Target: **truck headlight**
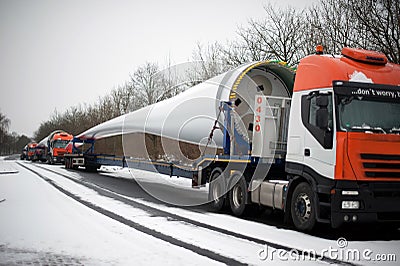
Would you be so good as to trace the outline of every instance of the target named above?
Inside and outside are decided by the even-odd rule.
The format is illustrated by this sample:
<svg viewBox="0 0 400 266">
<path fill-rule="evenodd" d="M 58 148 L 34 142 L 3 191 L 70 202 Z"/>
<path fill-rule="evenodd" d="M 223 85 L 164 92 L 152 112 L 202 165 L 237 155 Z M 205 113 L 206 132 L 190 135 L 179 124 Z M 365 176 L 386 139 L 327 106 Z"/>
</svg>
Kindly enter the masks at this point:
<svg viewBox="0 0 400 266">
<path fill-rule="evenodd" d="M 360 205 L 360 202 L 358 201 L 342 201 L 342 209 L 359 209 Z"/>
</svg>

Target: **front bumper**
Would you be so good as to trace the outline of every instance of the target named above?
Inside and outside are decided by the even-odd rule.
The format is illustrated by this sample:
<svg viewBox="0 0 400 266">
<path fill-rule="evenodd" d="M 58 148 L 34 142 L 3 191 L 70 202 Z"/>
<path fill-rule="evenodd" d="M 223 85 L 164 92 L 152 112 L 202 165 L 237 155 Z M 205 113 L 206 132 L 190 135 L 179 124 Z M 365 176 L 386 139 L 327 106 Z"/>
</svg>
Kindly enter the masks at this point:
<svg viewBox="0 0 400 266">
<path fill-rule="evenodd" d="M 369 182 L 363 183 L 347 181 L 338 181 L 331 193 L 331 224 L 334 228 L 338 227 L 344 223 L 361 223 L 384 222 L 391 222 L 400 224 L 400 182 Z M 359 201 L 359 209 L 342 209 L 342 201 Z M 346 191 L 357 191 L 359 195 L 344 195 L 346 194 L 350 194 Z M 353 194 L 357 193 L 349 193 Z"/>
<path fill-rule="evenodd" d="M 64 155 L 60 156 L 54 156 L 53 159 L 53 163 L 64 163 Z"/>
</svg>

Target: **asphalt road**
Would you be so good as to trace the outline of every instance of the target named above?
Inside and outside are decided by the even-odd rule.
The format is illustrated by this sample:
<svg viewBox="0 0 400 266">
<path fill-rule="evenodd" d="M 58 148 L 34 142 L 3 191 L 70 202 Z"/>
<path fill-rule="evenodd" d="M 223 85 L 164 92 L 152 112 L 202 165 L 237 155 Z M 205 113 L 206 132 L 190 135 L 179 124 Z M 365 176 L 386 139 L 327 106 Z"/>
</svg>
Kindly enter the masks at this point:
<svg viewBox="0 0 400 266">
<path fill-rule="evenodd" d="M 314 231 L 308 234 L 325 239 L 335 240 L 344 236 L 347 240 L 354 241 L 394 240 L 400 240 L 400 229 L 387 224 L 372 224 L 360 225 L 360 224 L 344 226 L 338 229 L 333 229 L 325 224 L 321 224 L 316 227 Z M 117 193 L 129 197 L 143 199 L 147 201 L 174 207 L 174 204 L 169 204 L 155 198 L 146 192 L 137 182 L 133 179 L 128 179 L 121 177 L 117 177 L 113 174 L 104 172 L 94 173 L 90 173 L 79 170 L 71 170 L 74 174 L 79 176 L 82 181 L 88 182 Z M 170 202 L 174 202 L 178 198 L 178 202 L 184 200 L 192 205 L 198 202 L 203 202 L 208 197 L 204 192 L 195 189 L 189 190 L 183 190 L 175 187 L 157 183 L 146 183 L 145 187 Z M 283 228 L 295 230 L 292 226 L 283 224 L 283 213 L 278 211 L 272 211 L 268 209 L 261 212 L 253 212 L 241 218 L 248 220 Z M 202 212 L 206 212 L 211 211 L 209 206 L 203 204 L 199 206 L 181 207 L 188 208 L 193 211 Z M 52 166 L 51 169 L 56 170 L 62 166 Z M 229 213 L 229 209 L 223 212 Z M 42 166 L 48 168 L 47 164 Z"/>
</svg>

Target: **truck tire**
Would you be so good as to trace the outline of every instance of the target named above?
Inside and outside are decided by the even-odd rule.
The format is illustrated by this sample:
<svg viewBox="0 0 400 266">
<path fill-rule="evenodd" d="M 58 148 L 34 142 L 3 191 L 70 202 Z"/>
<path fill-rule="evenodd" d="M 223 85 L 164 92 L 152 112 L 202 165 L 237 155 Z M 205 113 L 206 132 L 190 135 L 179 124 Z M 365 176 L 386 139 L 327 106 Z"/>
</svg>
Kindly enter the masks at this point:
<svg viewBox="0 0 400 266">
<path fill-rule="evenodd" d="M 72 167 L 71 166 L 71 162 L 69 158 L 65 158 L 65 160 L 64 165 L 66 169 L 71 169 Z"/>
<path fill-rule="evenodd" d="M 217 212 L 222 210 L 225 204 L 225 195 L 226 187 L 224 178 L 221 175 L 223 171 L 219 168 L 215 168 L 212 172 L 210 176 L 209 191 L 210 209 Z"/>
<path fill-rule="evenodd" d="M 301 231 L 311 231 L 315 225 L 316 219 L 314 197 L 312 189 L 308 183 L 304 182 L 298 184 L 294 190 L 292 197 L 291 204 L 291 214 L 293 223 L 296 228 Z"/>
<path fill-rule="evenodd" d="M 229 192 L 229 200 L 230 206 L 232 213 L 236 216 L 241 216 L 245 212 L 247 199 L 248 195 L 247 190 L 247 184 L 244 177 L 242 175 L 236 184 L 235 184 Z"/>
<path fill-rule="evenodd" d="M 50 155 L 48 155 L 47 158 L 47 163 L 51 165 L 53 164 L 53 157 Z"/>
</svg>

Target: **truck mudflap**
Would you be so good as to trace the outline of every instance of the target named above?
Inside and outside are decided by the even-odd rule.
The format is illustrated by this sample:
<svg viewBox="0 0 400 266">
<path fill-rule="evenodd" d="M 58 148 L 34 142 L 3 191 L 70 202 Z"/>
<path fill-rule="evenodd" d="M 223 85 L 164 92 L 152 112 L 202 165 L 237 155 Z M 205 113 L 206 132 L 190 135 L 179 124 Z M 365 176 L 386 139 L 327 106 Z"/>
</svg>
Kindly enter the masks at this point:
<svg viewBox="0 0 400 266">
<path fill-rule="evenodd" d="M 374 182 L 362 183 L 339 181 L 334 189 L 331 190 L 331 224 L 334 229 L 346 223 L 362 223 L 385 222 L 395 223 L 400 225 L 400 183 L 396 182 Z"/>
</svg>

